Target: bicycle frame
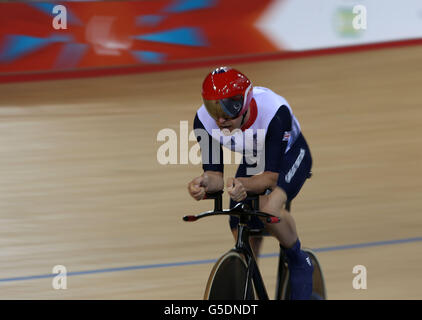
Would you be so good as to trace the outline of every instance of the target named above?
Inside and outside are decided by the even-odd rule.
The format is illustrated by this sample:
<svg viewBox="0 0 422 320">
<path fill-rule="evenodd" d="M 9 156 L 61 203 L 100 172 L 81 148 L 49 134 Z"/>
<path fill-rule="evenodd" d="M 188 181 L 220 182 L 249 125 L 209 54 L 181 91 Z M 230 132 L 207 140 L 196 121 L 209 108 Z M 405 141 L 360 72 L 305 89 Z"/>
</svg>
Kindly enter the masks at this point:
<svg viewBox="0 0 422 320">
<path fill-rule="evenodd" d="M 247 224 L 251 217 L 241 216 L 239 219 L 239 223 L 237 229 L 238 230 L 235 248 L 234 250 L 244 255 L 247 261 L 248 271 L 245 288 L 244 297 L 246 299 L 248 290 L 248 286 L 252 279 L 257 296 L 261 300 L 269 300 L 265 285 L 249 242 L 250 234 L 250 230 Z M 287 274 L 286 257 L 284 251 L 281 247 L 280 249 L 277 276 L 275 299 L 280 301 L 285 294 L 286 288 L 288 273 Z M 259 210 L 259 196 L 253 196 L 246 199 L 247 200 L 252 200 L 252 209 Z M 289 205 L 289 209 L 290 209 L 290 202 Z"/>
<path fill-rule="evenodd" d="M 249 288 L 249 284 L 253 282 L 254 287 L 257 295 L 260 300 L 269 300 L 267 292 L 255 258 L 249 243 L 249 227 L 242 221 L 240 221 L 238 227 L 238 235 L 235 247 L 233 250 L 238 252 L 244 255 L 247 263 L 248 269 L 245 287 L 244 299 L 247 299 L 247 295 Z"/>
</svg>

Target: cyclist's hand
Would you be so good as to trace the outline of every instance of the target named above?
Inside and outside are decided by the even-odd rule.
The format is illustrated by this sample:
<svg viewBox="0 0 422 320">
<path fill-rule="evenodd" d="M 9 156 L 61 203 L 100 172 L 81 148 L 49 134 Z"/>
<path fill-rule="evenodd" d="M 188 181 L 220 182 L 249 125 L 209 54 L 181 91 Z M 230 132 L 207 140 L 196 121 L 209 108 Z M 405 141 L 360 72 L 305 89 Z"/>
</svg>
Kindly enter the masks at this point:
<svg viewBox="0 0 422 320">
<path fill-rule="evenodd" d="M 234 201 L 239 202 L 245 199 L 247 196 L 246 190 L 242 183 L 237 179 L 235 178 L 228 178 L 227 183 L 227 190 L 230 196 Z"/>
<path fill-rule="evenodd" d="M 203 175 L 195 178 L 188 184 L 188 191 L 191 196 L 196 200 L 198 201 L 202 199 L 205 195 L 208 189 L 208 183 L 209 179 L 207 174 L 205 172 Z"/>
</svg>

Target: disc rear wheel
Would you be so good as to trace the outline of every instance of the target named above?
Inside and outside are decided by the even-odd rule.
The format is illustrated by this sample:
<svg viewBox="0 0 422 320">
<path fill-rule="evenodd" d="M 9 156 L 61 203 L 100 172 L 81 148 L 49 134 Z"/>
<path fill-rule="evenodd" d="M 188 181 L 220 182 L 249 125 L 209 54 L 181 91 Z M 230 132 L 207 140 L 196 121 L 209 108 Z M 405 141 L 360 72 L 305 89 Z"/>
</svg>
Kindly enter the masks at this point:
<svg viewBox="0 0 422 320">
<path fill-rule="evenodd" d="M 247 270 L 248 272 L 247 264 L 243 255 L 235 251 L 230 251 L 222 256 L 216 263 L 213 268 L 210 275 L 205 292 L 204 299 L 209 300 L 241 300 L 245 299 L 250 300 L 254 300 L 254 293 L 251 280 L 247 281 Z"/>
</svg>

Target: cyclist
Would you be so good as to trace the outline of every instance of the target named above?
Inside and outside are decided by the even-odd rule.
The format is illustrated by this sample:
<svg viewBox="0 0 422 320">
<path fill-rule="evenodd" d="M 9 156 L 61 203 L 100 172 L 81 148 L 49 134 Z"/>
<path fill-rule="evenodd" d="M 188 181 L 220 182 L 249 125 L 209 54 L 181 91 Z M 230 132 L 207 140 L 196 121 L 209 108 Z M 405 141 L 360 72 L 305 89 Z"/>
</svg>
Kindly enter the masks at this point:
<svg viewBox="0 0 422 320">
<path fill-rule="evenodd" d="M 242 160 L 235 177 L 229 177 L 225 183 L 230 197 L 230 208 L 245 199 L 248 192 L 260 194 L 266 192 L 266 195 L 260 197 L 260 210 L 280 217 L 282 222 L 275 224 L 266 224 L 258 218 L 251 220 L 250 227 L 254 229 L 266 228 L 279 242 L 286 252 L 290 274 L 292 299 L 310 299 L 312 291 L 312 277 L 313 267 L 310 259 L 301 247 L 293 217 L 285 208 L 286 201 L 291 200 L 298 194 L 310 172 L 312 164 L 310 151 L 299 124 L 286 100 L 267 88 L 254 86 L 246 76 L 237 70 L 229 67 L 219 67 L 207 75 L 202 86 L 203 105 L 197 110 L 194 122 L 194 130 L 201 149 L 203 173 L 188 183 L 188 191 L 195 200 L 202 200 L 207 192 L 211 193 L 224 189 L 223 171 L 224 171 L 222 144 L 233 151 L 242 152 Z M 262 239 L 252 238 L 251 245 L 257 257 Z M 236 239 L 238 218 L 230 217 L 230 227 Z M 248 143 L 247 138 L 252 136 L 252 143 Z"/>
</svg>

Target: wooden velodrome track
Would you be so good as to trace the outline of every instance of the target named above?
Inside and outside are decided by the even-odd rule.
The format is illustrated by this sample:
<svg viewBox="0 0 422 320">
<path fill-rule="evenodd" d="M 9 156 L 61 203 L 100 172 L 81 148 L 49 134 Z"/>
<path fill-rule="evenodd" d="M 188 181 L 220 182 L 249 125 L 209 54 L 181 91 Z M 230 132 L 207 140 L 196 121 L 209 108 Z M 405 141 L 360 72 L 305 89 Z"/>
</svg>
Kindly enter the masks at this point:
<svg viewBox="0 0 422 320">
<path fill-rule="evenodd" d="M 211 67 L 186 70 L 125 76 L 0 85 L 0 217 L 0 299 L 201 299 L 213 261 L 234 244 L 225 218 L 213 217 L 194 223 L 186 223 L 181 220 L 182 215 L 208 210 L 213 203 L 207 201 L 195 202 L 188 196 L 186 182 L 201 173 L 201 165 L 183 164 L 162 166 L 157 161 L 157 151 L 162 142 L 157 141 L 157 133 L 164 128 L 174 129 L 179 137 L 179 121 L 186 120 L 191 128 L 195 111 L 201 102 L 200 91 L 202 79 Z M 267 86 L 285 97 L 290 103 L 310 144 L 314 159 L 313 176 L 293 203 L 293 210 L 302 243 L 316 250 L 324 269 L 329 299 L 422 299 L 422 214 L 422 148 L 422 73 L 420 69 L 422 46 L 415 46 L 336 55 L 235 65 L 250 77 L 256 85 Z M 277 259 L 271 254 L 277 251 L 275 239 L 267 238 L 260 263 L 269 294 L 273 296 Z M 52 288 L 52 270 L 55 265 L 65 265 L 68 274 L 66 291 Z M 353 269 L 358 264 L 367 268 L 367 290 L 353 289 Z M 235 174 L 236 165 L 227 165 L 225 177 Z"/>
</svg>

